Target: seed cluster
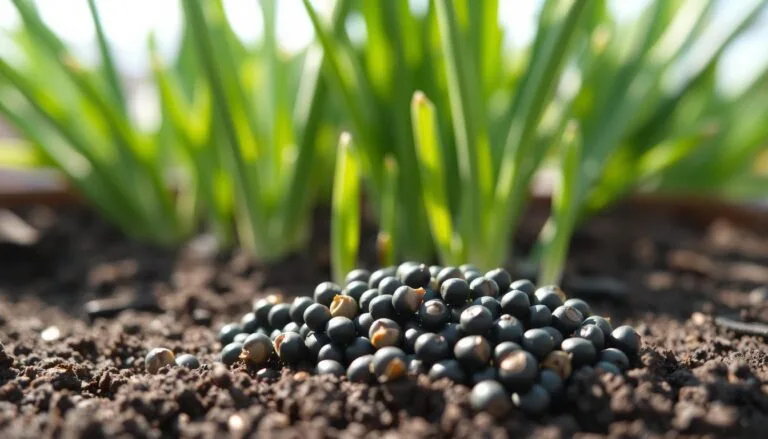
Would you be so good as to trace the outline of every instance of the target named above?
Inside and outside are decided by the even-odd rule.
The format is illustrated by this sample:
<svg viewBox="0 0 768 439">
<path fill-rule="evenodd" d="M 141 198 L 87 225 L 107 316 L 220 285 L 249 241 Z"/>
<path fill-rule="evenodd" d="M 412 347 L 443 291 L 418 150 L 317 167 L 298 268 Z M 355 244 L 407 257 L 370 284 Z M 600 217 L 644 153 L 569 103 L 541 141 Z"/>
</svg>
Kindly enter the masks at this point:
<svg viewBox="0 0 768 439">
<path fill-rule="evenodd" d="M 278 294 L 259 299 L 240 322 L 224 325 L 217 336 L 223 347 L 219 359 L 228 366 L 240 361 L 259 369 L 258 377 L 277 377 L 279 367 L 313 367 L 317 374 L 332 374 L 354 382 L 383 383 L 400 379 L 408 375 L 426 374 L 432 381 L 446 378 L 458 383 L 473 386 L 470 401 L 474 409 L 500 416 L 513 406 L 531 415 L 543 414 L 561 396 L 566 382 L 577 369 L 588 367 L 619 375 L 630 367 L 640 348 L 640 335 L 630 326 L 613 327 L 609 319 L 593 315 L 587 302 L 576 298 L 567 299 L 558 286 L 536 286 L 528 280 L 514 280 L 502 267 L 483 274 L 473 266 L 443 267 L 407 262 L 395 267 L 382 268 L 371 273 L 362 269 L 353 270 L 347 275 L 344 287 L 331 282 L 323 282 L 317 286 L 312 297 L 299 297 L 287 304 Z M 146 356 L 147 369 L 153 373 L 174 361 L 173 352 L 157 347 Z M 180 366 L 197 367 L 197 359 L 188 354 L 175 359 Z"/>
</svg>

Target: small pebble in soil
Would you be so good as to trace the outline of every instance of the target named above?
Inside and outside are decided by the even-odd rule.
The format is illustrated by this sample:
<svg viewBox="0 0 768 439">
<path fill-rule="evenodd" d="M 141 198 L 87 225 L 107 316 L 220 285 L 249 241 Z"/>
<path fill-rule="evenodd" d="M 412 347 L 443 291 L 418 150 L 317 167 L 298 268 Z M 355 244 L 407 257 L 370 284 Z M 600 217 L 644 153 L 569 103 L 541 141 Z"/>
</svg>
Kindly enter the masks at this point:
<svg viewBox="0 0 768 439">
<path fill-rule="evenodd" d="M 166 348 L 154 348 L 147 353 L 145 360 L 145 367 L 148 372 L 155 375 L 162 367 L 175 364 L 175 356 L 173 352 Z"/>
<path fill-rule="evenodd" d="M 182 354 L 176 357 L 175 362 L 178 366 L 183 367 L 190 369 L 196 369 L 200 367 L 200 363 L 197 357 L 191 354 Z"/>
</svg>

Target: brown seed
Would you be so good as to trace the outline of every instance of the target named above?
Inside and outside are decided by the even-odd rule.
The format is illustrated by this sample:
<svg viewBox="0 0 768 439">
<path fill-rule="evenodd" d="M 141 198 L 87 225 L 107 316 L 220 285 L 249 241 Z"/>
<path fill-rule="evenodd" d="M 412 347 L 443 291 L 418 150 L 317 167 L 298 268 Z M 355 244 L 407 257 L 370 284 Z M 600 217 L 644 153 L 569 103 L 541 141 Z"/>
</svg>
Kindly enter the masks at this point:
<svg viewBox="0 0 768 439">
<path fill-rule="evenodd" d="M 569 354 L 563 351 L 553 351 L 545 357 L 541 364 L 543 368 L 551 369 L 556 373 L 564 380 L 570 376 L 572 371 L 571 358 Z"/>
<path fill-rule="evenodd" d="M 330 310 L 332 317 L 342 316 L 350 319 L 354 319 L 358 310 L 358 305 L 353 297 L 342 295 L 335 295 L 330 306 Z"/>
<path fill-rule="evenodd" d="M 161 367 L 175 364 L 175 355 L 169 349 L 163 348 L 153 348 L 147 355 L 145 361 L 145 366 L 148 372 L 154 374 L 158 372 Z"/>
<path fill-rule="evenodd" d="M 386 367 L 384 375 L 380 379 L 380 381 L 385 382 L 394 380 L 398 379 L 404 375 L 406 371 L 406 367 L 404 362 L 400 358 L 396 358 L 389 362 L 389 363 Z"/>
</svg>

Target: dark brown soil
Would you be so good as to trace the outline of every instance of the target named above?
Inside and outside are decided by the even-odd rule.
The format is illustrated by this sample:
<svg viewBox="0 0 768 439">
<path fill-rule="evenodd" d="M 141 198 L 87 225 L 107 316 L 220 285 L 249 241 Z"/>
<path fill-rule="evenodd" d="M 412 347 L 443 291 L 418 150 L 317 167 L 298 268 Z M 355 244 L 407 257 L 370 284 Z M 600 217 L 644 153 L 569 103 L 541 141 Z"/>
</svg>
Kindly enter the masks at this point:
<svg viewBox="0 0 768 439">
<path fill-rule="evenodd" d="M 768 347 L 760 336 L 738 334 L 715 323 L 734 324 L 738 332 L 761 329 L 755 322 L 768 319 L 767 294 L 748 293 L 756 287 L 768 284 L 768 226 L 749 230 L 723 221 L 703 222 L 673 213 L 658 214 L 647 208 L 624 207 L 590 221 L 575 237 L 565 289 L 572 295 L 586 294 L 596 311 L 636 326 L 645 343 L 636 367 L 624 377 L 583 374 L 572 380 L 558 413 L 534 420 L 514 412 L 502 421 L 470 411 L 466 387 L 442 382 L 431 384 L 424 377 L 386 386 L 368 386 L 286 370 L 277 382 L 260 381 L 253 372 L 240 367 L 230 371 L 213 362 L 220 347 L 215 338 L 216 328 L 248 311 L 253 298 L 278 290 L 287 295 L 311 292 L 316 283 L 328 277 L 326 225 L 319 223 L 310 249 L 277 265 L 256 264 L 239 254 L 213 257 L 204 238 L 175 253 L 131 242 L 87 212 L 75 209 L 53 212 L 40 207 L 20 213 L 42 233 L 34 245 L 0 241 L 0 391 L 0 437 L 243 437 L 261 433 L 264 437 L 493 437 L 518 436 L 569 437 L 578 432 L 619 437 L 689 436 L 760 437 L 768 420 Z M 143 357 L 150 348 L 159 346 L 197 355 L 207 365 L 196 371 L 175 368 L 155 376 L 144 372 Z M 518 239 L 519 248 L 529 248 L 541 215 L 531 214 Z M 368 232 L 363 255 L 372 255 L 372 234 Z M 119 312 L 127 304 L 142 309 Z"/>
</svg>

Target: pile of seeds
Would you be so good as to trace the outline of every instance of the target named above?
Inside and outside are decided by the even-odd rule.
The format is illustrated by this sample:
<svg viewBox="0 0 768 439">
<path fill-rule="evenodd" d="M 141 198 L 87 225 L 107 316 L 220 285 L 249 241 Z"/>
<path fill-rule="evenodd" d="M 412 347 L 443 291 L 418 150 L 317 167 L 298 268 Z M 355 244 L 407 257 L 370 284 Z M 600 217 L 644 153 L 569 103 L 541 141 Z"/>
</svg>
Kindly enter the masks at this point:
<svg viewBox="0 0 768 439">
<path fill-rule="evenodd" d="M 244 315 L 240 322 L 223 325 L 218 336 L 223 346 L 220 361 L 229 366 L 241 361 L 258 370 L 257 377 L 278 377 L 280 367 L 310 368 L 321 374 L 332 374 L 356 382 L 383 383 L 425 373 L 432 381 L 446 378 L 458 383 L 473 386 L 470 400 L 473 408 L 501 416 L 513 405 L 532 416 L 544 413 L 563 392 L 568 379 L 579 369 L 592 368 L 617 375 L 629 368 L 640 347 L 640 335 L 630 326 L 613 327 L 609 319 L 592 315 L 588 303 L 578 298 L 567 299 L 558 286 L 536 286 L 528 280 L 513 280 L 506 270 L 499 268 L 483 274 L 473 266 L 443 267 L 407 262 L 395 267 L 383 268 L 373 272 L 357 268 L 347 274 L 344 287 L 331 282 L 323 282 L 316 287 L 313 297 L 297 297 L 289 304 L 276 294 L 256 301 L 252 311 Z M 188 353 L 177 357 L 168 349 L 155 348 L 146 357 L 146 368 L 151 374 L 172 363 L 189 368 L 199 368 L 199 361 Z"/>
</svg>

